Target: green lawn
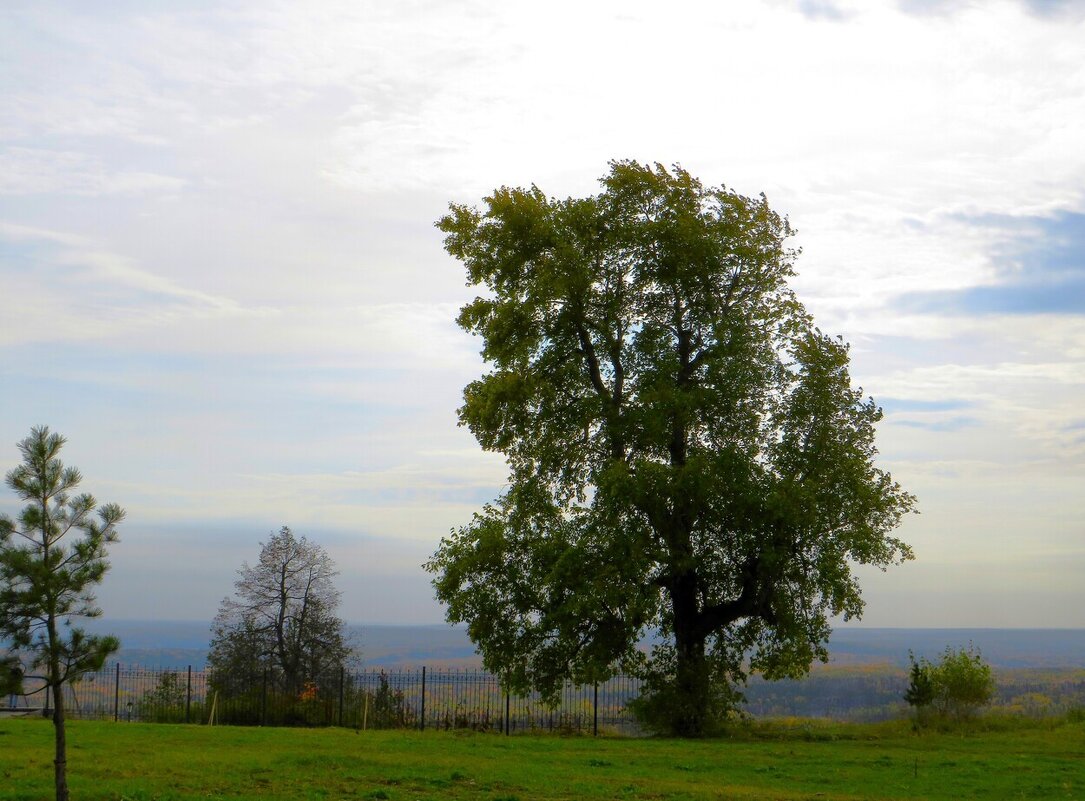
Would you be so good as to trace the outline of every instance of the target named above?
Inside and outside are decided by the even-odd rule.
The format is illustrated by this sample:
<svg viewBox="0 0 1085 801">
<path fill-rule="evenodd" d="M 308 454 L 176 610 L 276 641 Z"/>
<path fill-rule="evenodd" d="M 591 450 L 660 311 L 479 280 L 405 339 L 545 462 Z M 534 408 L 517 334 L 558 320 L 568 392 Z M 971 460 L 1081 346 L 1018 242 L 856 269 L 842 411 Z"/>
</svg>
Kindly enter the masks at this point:
<svg viewBox="0 0 1085 801">
<path fill-rule="evenodd" d="M 963 734 L 911 733 L 906 724 L 874 726 L 816 724 L 749 728 L 731 737 L 704 741 L 650 740 L 425 732 L 275 729 L 77 722 L 70 724 L 70 781 L 73 799 L 326 799 L 574 799 L 801 799 L 828 801 L 844 799 L 1085 799 L 1085 724 L 1006 727 L 1012 730 Z M 52 727 L 47 720 L 0 720 L 0 799 L 46 800 L 51 794 Z"/>
</svg>

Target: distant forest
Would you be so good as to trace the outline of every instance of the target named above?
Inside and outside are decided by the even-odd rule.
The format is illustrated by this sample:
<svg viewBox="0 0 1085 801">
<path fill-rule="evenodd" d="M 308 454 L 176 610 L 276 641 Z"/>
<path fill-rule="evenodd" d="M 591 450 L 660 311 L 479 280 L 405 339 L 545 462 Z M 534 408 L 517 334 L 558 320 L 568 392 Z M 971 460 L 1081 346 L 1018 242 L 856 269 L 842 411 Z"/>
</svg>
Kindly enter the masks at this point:
<svg viewBox="0 0 1085 801">
<path fill-rule="evenodd" d="M 1085 629 L 941 629 L 865 628 L 837 628 L 830 640 L 831 665 L 839 667 L 873 665 L 907 667 L 909 650 L 919 657 L 935 657 L 948 646 L 964 647 L 972 642 L 994 668 L 1085 668 Z M 463 627 L 439 626 L 348 625 L 348 634 L 364 666 L 391 669 L 423 665 L 472 668 L 482 664 Z M 121 663 L 173 668 L 191 666 L 200 670 L 205 664 L 211 624 L 189 621 L 134 621 L 91 619 L 86 628 L 116 634 L 122 642 L 118 658 Z"/>
</svg>

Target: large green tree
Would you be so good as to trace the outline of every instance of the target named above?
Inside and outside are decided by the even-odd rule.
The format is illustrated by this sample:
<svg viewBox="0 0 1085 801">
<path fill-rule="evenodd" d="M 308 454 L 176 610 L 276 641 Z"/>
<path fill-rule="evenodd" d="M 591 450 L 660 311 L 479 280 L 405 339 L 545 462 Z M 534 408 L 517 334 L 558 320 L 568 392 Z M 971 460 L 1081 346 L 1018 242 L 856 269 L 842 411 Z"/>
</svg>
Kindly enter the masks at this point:
<svg viewBox="0 0 1085 801">
<path fill-rule="evenodd" d="M 26 678 L 42 682 L 44 691 L 52 696 L 55 737 L 55 789 L 57 801 L 68 799 L 64 685 L 77 680 L 85 673 L 96 671 L 119 646 L 117 638 L 90 636 L 71 622 L 75 618 L 100 616 L 92 590 L 107 572 L 106 545 L 117 540 L 116 528 L 126 513 L 115 503 L 99 507 L 91 494 L 72 494 L 83 478 L 75 467 L 65 467 L 58 456 L 66 440 L 46 427 L 36 427 L 18 446 L 23 462 L 6 475 L 7 485 L 28 504 L 16 520 L 0 514 L 0 637 L 28 662 Z M 8 676 L 21 679 L 22 666 L 9 663 Z"/>
<path fill-rule="evenodd" d="M 703 185 L 684 170 L 613 161 L 597 196 L 549 199 L 537 187 L 495 190 L 481 210 L 456 203 L 439 223 L 448 252 L 465 265 L 470 283 L 484 292 L 460 311 L 459 326 L 481 338 L 489 372 L 466 387 L 459 417 L 485 449 L 505 454 L 511 470 L 507 492 L 444 541 L 427 565 L 450 621 L 465 622 L 489 669 L 502 673 L 511 688 L 554 693 L 563 680 L 595 681 L 620 668 L 640 670 L 649 678 L 640 708 L 654 726 L 683 735 L 702 735 L 735 701 L 735 691 L 751 669 L 770 677 L 799 676 L 825 654 L 831 615 L 858 616 L 864 607 L 853 564 L 884 566 L 912 557 L 908 545 L 889 535 L 915 501 L 875 465 L 874 427 L 882 412 L 848 377 L 848 345 L 821 332 L 788 286 L 796 253 L 788 247 L 789 223 L 760 199 Z M 637 646 L 647 637 L 656 643 L 646 657 Z"/>
</svg>

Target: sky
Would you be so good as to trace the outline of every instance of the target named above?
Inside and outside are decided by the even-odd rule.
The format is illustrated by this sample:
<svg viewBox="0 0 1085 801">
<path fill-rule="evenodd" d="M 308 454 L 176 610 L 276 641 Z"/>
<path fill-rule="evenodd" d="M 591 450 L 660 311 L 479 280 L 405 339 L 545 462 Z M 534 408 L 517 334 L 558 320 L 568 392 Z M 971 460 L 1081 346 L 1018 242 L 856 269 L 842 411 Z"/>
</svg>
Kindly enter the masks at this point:
<svg viewBox="0 0 1085 801">
<path fill-rule="evenodd" d="M 476 204 L 497 186 L 538 186 L 554 198 L 594 194 L 611 158 L 681 165 L 706 183 L 766 197 L 793 222 L 802 251 L 794 286 L 821 328 L 852 343 L 852 379 L 884 407 L 877 462 L 920 501 L 897 533 L 914 547 L 917 560 L 885 572 L 861 569 L 868 626 L 1085 627 L 1085 3 L 950 0 L 705 2 L 194 2 L 11 2 L 0 6 L 0 471 L 18 464 L 15 444 L 41 423 L 66 436 L 65 461 L 82 469 L 86 490 L 129 511 L 98 597 L 107 617 L 209 620 L 232 587 L 236 570 L 283 524 L 321 544 L 338 563 L 343 617 L 357 623 L 435 623 L 444 617 L 420 564 L 505 483 L 506 465 L 455 424 L 463 386 L 485 370 L 476 342 L 454 325 L 455 311 L 475 294 L 433 225 L 451 202 Z M 18 512 L 18 499 L 3 487 L 0 511 Z"/>
</svg>

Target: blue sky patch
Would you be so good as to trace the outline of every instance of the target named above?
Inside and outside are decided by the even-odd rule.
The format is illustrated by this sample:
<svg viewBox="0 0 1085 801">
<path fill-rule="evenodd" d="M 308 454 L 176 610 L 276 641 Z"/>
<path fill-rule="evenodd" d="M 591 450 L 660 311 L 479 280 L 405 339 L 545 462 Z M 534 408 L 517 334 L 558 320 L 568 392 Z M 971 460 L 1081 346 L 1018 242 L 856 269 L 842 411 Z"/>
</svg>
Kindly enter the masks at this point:
<svg viewBox="0 0 1085 801">
<path fill-rule="evenodd" d="M 845 21 L 850 15 L 830 0 L 799 0 L 798 9 L 807 19 L 816 20 Z"/>
<path fill-rule="evenodd" d="M 1010 235 L 1008 241 L 994 248 L 991 257 L 999 272 L 999 281 L 994 284 L 957 290 L 906 293 L 895 304 L 907 311 L 956 315 L 1018 314 L 1052 314 L 1075 315 L 1085 314 L 1085 214 L 1065 212 L 1050 218 L 1035 217 L 1019 218 L 992 215 L 970 218 L 968 222 L 990 228 L 1002 229 Z"/>
<path fill-rule="evenodd" d="M 894 419 L 892 424 L 906 427 L 926 430 L 934 432 L 953 432 L 982 425 L 980 421 L 973 417 L 959 416 L 946 419 L 932 420 L 906 419 Z"/>
<path fill-rule="evenodd" d="M 973 402 L 958 399 L 930 400 L 907 399 L 887 397 L 877 400 L 886 414 L 892 414 L 904 412 L 925 412 L 954 411 L 974 406 Z"/>
<path fill-rule="evenodd" d="M 971 4 L 962 0 L 899 0 L 898 6 L 903 13 L 921 16 L 952 14 L 960 10 L 967 9 Z M 1055 16 L 1081 10 L 1080 6 L 1072 0 L 1020 0 L 1020 5 L 1033 14 L 1043 17 Z"/>
</svg>

